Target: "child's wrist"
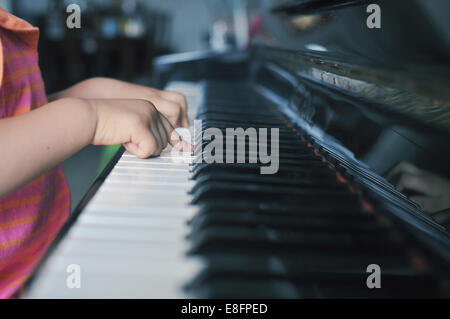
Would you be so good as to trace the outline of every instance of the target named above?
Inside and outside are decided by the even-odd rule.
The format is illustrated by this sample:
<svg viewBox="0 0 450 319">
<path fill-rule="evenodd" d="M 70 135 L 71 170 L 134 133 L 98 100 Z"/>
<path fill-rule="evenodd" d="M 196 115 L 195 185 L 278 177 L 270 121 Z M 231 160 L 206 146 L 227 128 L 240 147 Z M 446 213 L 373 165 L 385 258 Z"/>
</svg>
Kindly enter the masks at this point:
<svg viewBox="0 0 450 319">
<path fill-rule="evenodd" d="M 90 114 L 89 117 L 92 129 L 92 132 L 91 137 L 89 141 L 89 144 L 93 144 L 95 140 L 95 138 L 97 131 L 99 119 L 98 106 L 98 100 L 92 99 L 81 99 L 86 105 Z"/>
<path fill-rule="evenodd" d="M 66 97 L 61 99 L 53 103 L 60 103 L 66 106 L 65 111 L 66 115 L 70 118 L 73 126 L 77 133 L 76 133 L 82 140 L 78 141 L 85 146 L 93 142 L 96 131 L 98 120 L 97 106 L 95 100 L 91 100 L 87 99 L 70 97 Z"/>
</svg>

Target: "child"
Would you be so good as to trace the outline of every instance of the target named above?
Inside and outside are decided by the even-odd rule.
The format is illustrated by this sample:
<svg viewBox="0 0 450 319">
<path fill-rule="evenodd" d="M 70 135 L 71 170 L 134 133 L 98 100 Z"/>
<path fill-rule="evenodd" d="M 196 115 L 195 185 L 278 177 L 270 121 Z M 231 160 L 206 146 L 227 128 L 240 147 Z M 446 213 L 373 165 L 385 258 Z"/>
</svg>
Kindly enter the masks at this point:
<svg viewBox="0 0 450 319">
<path fill-rule="evenodd" d="M 128 151 L 142 158 L 158 153 L 170 143 L 186 150 L 192 150 L 188 143 L 177 143 L 181 140 L 172 127 L 188 126 L 185 100 L 181 93 L 162 91 L 109 79 L 99 78 L 87 80 L 52 96 L 47 100 L 38 65 L 37 46 L 39 30 L 26 22 L 0 9 L 0 199 L 0 298 L 9 298 L 21 287 L 68 217 L 70 209 L 70 197 L 68 187 L 59 163 L 90 143 L 97 145 L 123 144 Z"/>
</svg>

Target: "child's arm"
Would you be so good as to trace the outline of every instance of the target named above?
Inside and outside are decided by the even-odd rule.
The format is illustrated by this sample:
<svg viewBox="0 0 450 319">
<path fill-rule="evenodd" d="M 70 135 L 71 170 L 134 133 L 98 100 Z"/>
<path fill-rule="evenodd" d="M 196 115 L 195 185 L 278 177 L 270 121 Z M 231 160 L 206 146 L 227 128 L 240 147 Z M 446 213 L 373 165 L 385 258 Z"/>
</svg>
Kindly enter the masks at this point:
<svg viewBox="0 0 450 319">
<path fill-rule="evenodd" d="M 121 100 L 62 98 L 23 115 L 0 120 L 0 149 L 2 153 L 0 157 L 0 197 L 12 192 L 64 160 L 88 144 L 102 145 L 123 144 L 127 150 L 143 158 L 159 153 L 168 143 L 174 131 L 174 139 L 171 144 L 183 147 L 186 151 L 191 149 L 187 143 L 179 144 L 180 139 L 166 118 L 160 114 L 149 101 L 126 99 Z"/>
<path fill-rule="evenodd" d="M 59 98 L 71 97 L 88 98 L 101 98 L 144 99 L 152 102 L 159 111 L 166 116 L 174 127 L 182 126 L 189 127 L 186 109 L 186 101 L 184 96 L 178 92 L 157 90 L 153 88 L 143 86 L 112 79 L 99 77 L 83 81 L 65 90 L 50 96 L 49 99 L 55 100 Z"/>
</svg>

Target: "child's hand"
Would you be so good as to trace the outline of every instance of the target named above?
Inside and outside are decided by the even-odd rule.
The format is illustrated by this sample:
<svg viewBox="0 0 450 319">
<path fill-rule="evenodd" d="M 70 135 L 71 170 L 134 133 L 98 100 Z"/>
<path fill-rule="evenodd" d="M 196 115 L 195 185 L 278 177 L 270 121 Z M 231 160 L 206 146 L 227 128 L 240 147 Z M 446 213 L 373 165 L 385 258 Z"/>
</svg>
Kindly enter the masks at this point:
<svg viewBox="0 0 450 319">
<path fill-rule="evenodd" d="M 186 100 L 184 95 L 178 92 L 172 91 L 168 91 L 158 90 L 150 88 L 146 88 L 150 94 L 149 95 L 148 100 L 153 103 L 158 110 L 160 112 L 166 116 L 174 127 L 189 127 L 189 124 L 187 114 L 187 105 Z"/>
<path fill-rule="evenodd" d="M 150 156 L 159 154 L 169 143 L 173 146 L 180 150 L 187 151 L 191 151 L 192 147 L 189 143 L 183 142 L 180 136 L 174 129 L 165 116 L 160 113 L 152 103 L 146 100 L 130 99 L 90 99 L 89 102 L 95 111 L 97 117 L 95 133 L 92 142 L 95 145 L 102 145 L 123 144 L 126 149 L 130 152 L 141 158 L 145 158 Z"/>
<path fill-rule="evenodd" d="M 399 162 L 388 174 L 386 178 L 391 183 L 400 191 L 407 194 L 411 200 L 419 204 L 424 211 L 431 213 L 447 209 L 450 207 L 450 180 L 425 170 L 421 169 L 410 163 L 406 162 Z"/>
<path fill-rule="evenodd" d="M 67 97 L 74 97 L 88 99 L 142 99 L 150 101 L 156 108 L 161 113 L 169 120 L 173 127 L 188 127 L 187 108 L 186 100 L 183 94 L 177 92 L 160 90 L 144 86 L 124 82 L 117 80 L 105 78 L 93 78 L 81 82 L 61 92 L 55 94 L 49 97 L 50 100 L 54 100 Z"/>
<path fill-rule="evenodd" d="M 63 161 L 90 143 L 100 145 L 123 144 L 126 149 L 137 156 L 143 158 L 158 154 L 170 143 L 175 149 L 187 152 L 192 151 L 192 146 L 188 143 L 183 141 L 166 118 L 148 100 L 130 99 L 101 99 L 79 98 L 63 98 L 21 115 L 0 119 L 0 136 L 11 136 L 15 138 L 6 138 L 0 139 L 0 149 L 5 149 L 9 152 L 3 152 L 0 161 L 0 198 L 21 187 Z"/>
</svg>

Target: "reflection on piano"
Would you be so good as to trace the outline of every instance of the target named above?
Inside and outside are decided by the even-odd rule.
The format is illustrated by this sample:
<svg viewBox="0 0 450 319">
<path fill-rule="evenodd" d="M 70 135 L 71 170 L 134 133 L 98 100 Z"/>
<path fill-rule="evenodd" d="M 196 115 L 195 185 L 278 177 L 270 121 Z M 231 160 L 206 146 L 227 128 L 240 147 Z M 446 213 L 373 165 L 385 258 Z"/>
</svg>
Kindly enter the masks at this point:
<svg viewBox="0 0 450 319">
<path fill-rule="evenodd" d="M 188 162 L 174 161 L 168 149 L 158 157 L 141 160 L 121 150 L 91 189 L 77 209 L 29 283 L 28 298 L 147 298 L 206 297 L 345 298 L 450 297 L 449 263 L 450 259 L 450 241 L 446 229 L 422 212 L 419 207 L 380 176 L 401 159 L 413 160 L 448 175 L 449 133 L 445 116 L 447 104 L 441 89 L 449 79 L 435 74 L 441 85 L 417 85 L 422 79 L 417 70 L 395 70 L 361 59 L 354 60 L 347 56 L 296 50 L 284 47 L 282 42 L 276 47 L 258 44 L 248 52 L 161 57 L 155 64 L 159 86 L 184 93 L 187 97 L 191 124 L 195 118 L 202 120 L 203 128 L 279 128 L 279 171 L 273 175 L 260 175 L 261 163 L 221 164 L 194 163 L 193 154 L 180 154 Z M 67 267 L 74 264 L 81 267 L 81 288 L 67 288 Z M 376 264 L 381 269 L 381 288 L 370 289 L 367 284 L 368 266 Z M 365 9 L 355 5 L 336 10 L 335 15 L 356 15 Z M 438 98 L 433 104 L 437 118 L 420 103 Z M 341 23 L 358 23 L 358 19 L 348 20 L 336 19 L 336 31 Z M 418 114 L 427 113 L 421 122 Z M 442 163 L 435 162 L 437 152 Z"/>
</svg>

